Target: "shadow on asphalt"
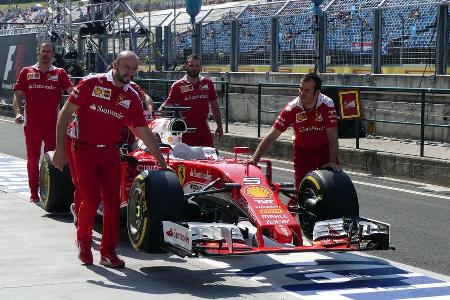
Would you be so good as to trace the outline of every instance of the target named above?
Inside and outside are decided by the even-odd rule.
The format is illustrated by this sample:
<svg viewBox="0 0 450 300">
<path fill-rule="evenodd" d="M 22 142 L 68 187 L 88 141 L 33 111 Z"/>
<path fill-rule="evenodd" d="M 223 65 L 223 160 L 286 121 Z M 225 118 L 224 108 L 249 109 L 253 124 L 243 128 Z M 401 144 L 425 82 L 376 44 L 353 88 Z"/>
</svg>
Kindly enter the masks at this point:
<svg viewBox="0 0 450 300">
<path fill-rule="evenodd" d="M 226 284 L 226 277 L 216 275 L 210 270 L 193 270 L 181 267 L 171 266 L 163 266 L 143 267 L 138 271 L 127 268 L 113 271 L 100 266 L 92 266 L 87 267 L 92 271 L 105 278 L 105 281 L 99 280 L 88 280 L 87 282 L 101 287 L 124 290 L 156 295 L 166 295 L 183 294 L 207 299 L 216 298 L 233 298 L 245 295 L 253 295 L 264 292 L 252 287 L 246 287 L 238 286 L 236 282 L 230 281 L 230 284 Z"/>
</svg>

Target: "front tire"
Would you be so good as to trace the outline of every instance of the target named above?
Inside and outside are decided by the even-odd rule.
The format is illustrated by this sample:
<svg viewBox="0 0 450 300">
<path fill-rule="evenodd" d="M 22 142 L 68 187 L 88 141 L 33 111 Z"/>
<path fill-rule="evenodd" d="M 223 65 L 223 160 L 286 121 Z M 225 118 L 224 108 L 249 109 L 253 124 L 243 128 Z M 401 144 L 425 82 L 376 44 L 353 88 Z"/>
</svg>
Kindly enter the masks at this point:
<svg viewBox="0 0 450 300">
<path fill-rule="evenodd" d="M 59 213 L 68 212 L 71 204 L 73 202 L 74 188 L 71 177 L 70 171 L 68 165 L 65 165 L 63 171 L 58 170 L 53 164 L 53 159 L 54 151 L 50 151 L 45 153 L 42 160 L 40 168 L 40 182 L 39 186 L 40 190 L 40 200 L 42 208 L 47 212 L 52 213 Z"/>
<path fill-rule="evenodd" d="M 159 252 L 162 244 L 162 221 L 171 221 L 175 222 L 184 220 L 186 209 L 186 204 L 182 187 L 177 176 L 173 172 L 167 171 L 143 171 L 134 180 L 129 196 L 127 207 L 127 223 L 128 233 L 131 243 L 136 250 L 143 250 L 150 253 Z"/>
<path fill-rule="evenodd" d="M 326 220 L 344 217 L 355 217 L 359 216 L 359 206 L 357 194 L 353 184 L 351 180 L 345 172 L 335 172 L 328 170 L 316 170 L 306 174 L 300 185 L 300 191 L 305 192 L 309 192 L 310 196 L 306 197 L 300 197 L 299 204 L 303 208 L 303 212 L 299 217 L 300 224 L 304 235 L 309 239 L 312 239 L 314 226 L 317 221 Z"/>
</svg>

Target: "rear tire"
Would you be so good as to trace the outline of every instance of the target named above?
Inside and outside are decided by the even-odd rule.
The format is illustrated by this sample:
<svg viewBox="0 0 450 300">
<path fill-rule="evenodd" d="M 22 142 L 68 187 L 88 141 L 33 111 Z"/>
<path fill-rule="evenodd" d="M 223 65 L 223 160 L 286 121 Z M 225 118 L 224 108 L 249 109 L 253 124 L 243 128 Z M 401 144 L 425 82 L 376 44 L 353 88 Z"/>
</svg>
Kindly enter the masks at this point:
<svg viewBox="0 0 450 300">
<path fill-rule="evenodd" d="M 74 190 L 70 172 L 68 165 L 65 165 L 63 171 L 58 170 L 53 164 L 53 159 L 54 151 L 50 151 L 45 153 L 42 160 L 40 168 L 40 182 L 39 186 L 40 190 L 40 200 L 42 208 L 47 212 L 52 213 L 58 213 L 69 212 L 70 206 L 73 202 Z"/>
<path fill-rule="evenodd" d="M 299 217 L 300 224 L 304 235 L 309 239 L 312 239 L 314 224 L 318 221 L 346 217 L 355 217 L 359 216 L 359 206 L 357 194 L 353 184 L 351 180 L 345 172 L 335 172 L 328 170 L 317 170 L 307 173 L 300 185 L 300 191 L 309 191 L 316 197 L 300 197 L 299 205 L 304 208 L 304 212 Z"/>
<path fill-rule="evenodd" d="M 131 243 L 136 250 L 143 250 L 150 253 L 160 252 L 162 243 L 162 221 L 183 221 L 186 211 L 186 202 L 182 187 L 177 176 L 173 172 L 167 171 L 143 171 L 134 180 L 129 196 L 127 207 L 127 223 L 128 233 Z"/>
</svg>

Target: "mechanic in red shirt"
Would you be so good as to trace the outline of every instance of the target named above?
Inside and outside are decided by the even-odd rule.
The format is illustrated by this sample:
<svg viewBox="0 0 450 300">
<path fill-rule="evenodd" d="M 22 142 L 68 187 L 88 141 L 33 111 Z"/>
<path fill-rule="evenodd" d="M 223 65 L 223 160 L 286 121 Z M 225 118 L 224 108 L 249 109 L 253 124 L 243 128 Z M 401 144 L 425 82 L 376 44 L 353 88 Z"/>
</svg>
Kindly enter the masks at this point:
<svg viewBox="0 0 450 300">
<path fill-rule="evenodd" d="M 78 119 L 76 115 L 73 115 L 73 119 L 68 126 L 65 139 L 65 151 L 71 174 L 72 181 L 75 188 L 74 193 L 73 202 L 70 207 L 71 212 L 74 218 L 74 223 L 77 228 L 78 213 L 81 202 L 80 194 L 77 188 L 78 184 L 78 180 L 73 158 L 73 153 L 78 137 Z M 132 80 L 129 85 L 137 92 L 142 103 L 147 109 L 144 113 L 146 119 L 152 116 L 153 101 L 150 96 L 146 94 L 144 90 Z M 125 144 L 132 145 L 135 140 L 135 136 L 127 126 L 123 126 L 121 129 L 121 137 L 119 141 L 119 146 Z"/>
<path fill-rule="evenodd" d="M 211 106 L 211 110 L 217 126 L 215 133 L 216 138 L 220 139 L 223 135 L 221 115 L 216 93 L 213 82 L 208 78 L 199 75 L 201 70 L 201 65 L 200 58 L 195 54 L 188 56 L 185 63 L 185 67 L 187 74 L 181 79 L 172 84 L 167 100 L 161 106 L 160 110 L 165 106 L 187 106 L 192 109 L 181 114 L 189 128 L 196 128 L 195 132 L 188 132 L 183 134 L 182 141 L 191 146 L 202 146 L 213 147 L 213 141 L 207 120 L 209 111 L 209 106 Z"/>
<path fill-rule="evenodd" d="M 319 76 L 314 73 L 309 73 L 302 77 L 300 83 L 299 96 L 287 104 L 280 113 L 268 135 L 261 141 L 249 162 L 256 165 L 260 158 L 289 126 L 293 126 L 293 146 L 295 177 L 295 187 L 298 188 L 301 181 L 308 172 L 319 168 L 330 167 L 336 171 L 340 171 L 338 159 L 338 151 L 337 114 L 332 99 L 320 93 L 322 82 Z"/>
<path fill-rule="evenodd" d="M 38 191 L 39 187 L 39 162 L 42 142 L 44 142 L 44 152 L 50 151 L 55 149 L 55 132 L 58 109 L 61 98 L 62 91 L 66 91 L 70 94 L 73 88 L 68 75 L 64 69 L 55 67 L 51 64 L 53 59 L 55 50 L 53 45 L 49 42 L 45 42 L 38 47 L 37 55 L 38 63 L 32 66 L 25 67 L 21 70 L 14 87 L 14 91 L 13 106 L 15 114 L 15 122 L 18 124 L 24 123 L 24 131 L 27 154 L 27 170 L 31 195 L 30 199 L 33 203 L 39 201 Z M 25 111 L 23 116 L 21 110 L 22 102 L 25 97 Z"/>
<path fill-rule="evenodd" d="M 78 120 L 78 137 L 75 148 L 72 153 L 77 177 L 81 201 L 78 213 L 77 242 L 79 250 L 79 260 L 86 265 L 91 265 L 93 261 L 91 249 L 92 237 L 92 229 L 99 203 L 103 200 L 104 207 L 103 222 L 103 235 L 100 247 L 100 264 L 110 267 L 117 268 L 124 267 L 125 262 L 117 256 L 115 249 L 119 238 L 120 180 L 120 155 L 116 144 L 120 138 L 120 129 L 124 124 L 133 128 L 162 168 L 168 168 L 144 117 L 143 109 L 137 92 L 129 85 L 138 67 L 138 57 L 132 51 L 124 51 L 119 54 L 112 70 L 106 73 L 91 76 L 86 78 L 74 89 L 59 115 L 57 126 L 56 150 L 54 156 L 54 166 L 61 170 L 66 162 L 66 155 L 64 147 L 65 136 L 72 114 L 76 112 Z"/>
</svg>

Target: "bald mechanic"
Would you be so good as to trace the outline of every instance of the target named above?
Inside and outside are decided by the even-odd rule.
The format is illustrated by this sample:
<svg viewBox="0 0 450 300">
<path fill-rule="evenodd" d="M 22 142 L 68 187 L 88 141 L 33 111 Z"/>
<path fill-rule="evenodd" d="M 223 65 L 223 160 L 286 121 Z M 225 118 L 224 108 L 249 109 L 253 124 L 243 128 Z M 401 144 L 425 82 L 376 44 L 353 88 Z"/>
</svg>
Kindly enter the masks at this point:
<svg viewBox="0 0 450 300">
<path fill-rule="evenodd" d="M 168 168 L 162 155 L 158 148 L 151 131 L 147 126 L 138 93 L 129 85 L 138 67 L 138 59 L 135 53 L 128 51 L 123 51 L 118 56 L 110 72 L 86 77 L 74 90 L 59 115 L 57 126 L 56 150 L 54 156 L 54 165 L 61 170 L 66 162 L 66 155 L 64 147 L 65 134 L 72 114 L 76 112 L 78 119 L 78 137 L 73 153 L 73 163 L 76 170 L 81 202 L 78 213 L 77 240 L 79 251 L 78 257 L 83 265 L 91 265 L 93 261 L 91 249 L 92 237 L 92 229 L 98 205 L 102 199 L 104 204 L 102 241 L 100 247 L 100 264 L 106 266 L 114 268 L 120 268 L 125 266 L 125 262 L 116 255 L 116 248 L 119 236 L 120 182 L 120 155 L 116 144 L 120 139 L 120 129 L 124 125 L 134 129 L 138 136 L 143 141 L 162 168 Z"/>
<path fill-rule="evenodd" d="M 249 162 L 256 165 L 262 156 L 288 127 L 292 126 L 294 133 L 293 137 L 294 143 L 293 147 L 295 178 L 295 187 L 298 188 L 302 180 L 307 173 L 315 169 L 329 167 L 336 171 L 341 170 L 338 164 L 338 147 L 337 116 L 333 101 L 328 97 L 320 93 L 322 82 L 320 77 L 314 73 L 309 73 L 302 77 L 300 83 L 299 96 L 294 99 L 286 105 L 280 113 L 268 135 L 261 141 Z"/>
<path fill-rule="evenodd" d="M 24 123 L 24 131 L 27 154 L 27 168 L 29 184 L 31 194 L 30 201 L 35 202 L 39 202 L 38 188 L 39 190 L 39 162 L 41 151 L 42 142 L 44 142 L 44 152 L 50 151 L 55 149 L 55 130 L 59 104 L 61 100 L 62 91 L 72 92 L 73 88 L 68 75 L 64 69 L 53 67 L 52 62 L 55 51 L 54 46 L 48 42 L 43 42 L 37 50 L 37 55 L 38 63 L 34 65 L 23 68 L 20 73 L 14 87 L 13 107 L 15 114 L 15 122 L 18 124 Z M 25 111 L 23 115 L 21 111 L 22 102 L 25 98 Z"/>
<path fill-rule="evenodd" d="M 76 141 L 78 138 L 78 120 L 75 114 L 74 119 L 69 125 L 66 135 L 65 146 L 65 151 L 72 179 L 73 184 L 75 188 L 74 195 L 74 201 L 70 207 L 71 212 L 74 218 L 74 223 L 77 228 L 77 218 L 79 209 L 81 202 L 80 196 L 77 187 L 78 186 L 76 169 L 74 165 L 73 156 L 74 147 L 76 147 Z M 131 80 L 130 84 L 133 89 L 137 92 L 142 103 L 146 110 L 144 114 L 147 121 L 152 118 L 153 101 L 149 95 L 137 84 Z M 129 144 L 127 145 L 132 145 L 135 140 L 135 136 L 128 127 L 124 126 L 121 129 L 121 137 L 118 145 Z"/>
</svg>

